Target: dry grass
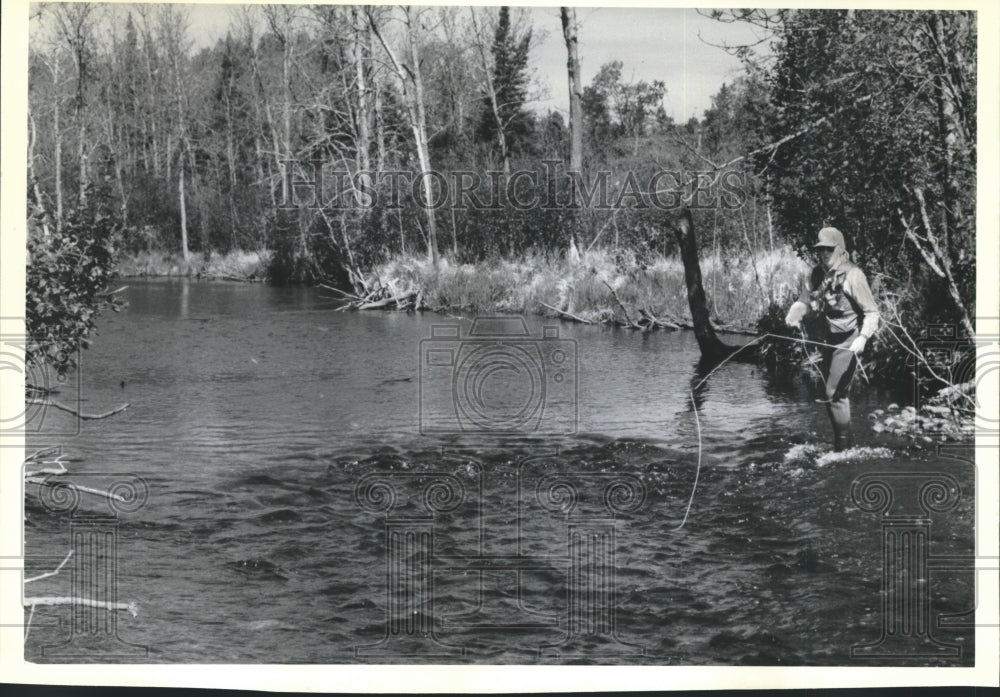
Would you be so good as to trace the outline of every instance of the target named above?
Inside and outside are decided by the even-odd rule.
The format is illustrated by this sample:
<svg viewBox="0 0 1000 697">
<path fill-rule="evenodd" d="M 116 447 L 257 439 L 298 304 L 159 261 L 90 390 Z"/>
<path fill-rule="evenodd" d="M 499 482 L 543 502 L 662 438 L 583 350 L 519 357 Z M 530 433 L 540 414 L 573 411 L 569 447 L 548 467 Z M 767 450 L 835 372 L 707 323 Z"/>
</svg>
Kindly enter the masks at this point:
<svg viewBox="0 0 1000 697">
<path fill-rule="evenodd" d="M 596 250 L 569 258 L 563 255 L 529 255 L 513 260 L 501 260 L 477 264 L 454 265 L 444 260 L 435 269 L 424 258 L 397 257 L 376 269 L 372 275 L 399 295 L 412 292 L 422 294 L 426 306 L 438 309 L 459 309 L 475 312 L 552 314 L 542 303 L 590 321 L 607 321 L 622 314 L 611 287 L 633 319 L 638 318 L 638 309 L 647 309 L 659 317 L 673 317 L 690 322 L 683 267 L 679 259 L 659 257 L 642 265 L 629 253 L 615 255 L 607 250 Z M 788 304 L 807 266 L 788 247 L 756 255 L 756 267 L 747 257 L 732 261 L 708 258 L 702 261 L 704 284 L 716 323 L 750 328 L 763 315 L 771 301 Z"/>
<path fill-rule="evenodd" d="M 208 255 L 194 254 L 186 266 L 182 257 L 176 253 L 157 251 L 140 252 L 120 259 L 117 264 L 118 275 L 123 278 L 138 277 L 195 277 L 219 279 L 264 280 L 268 259 L 268 253 L 238 250 L 224 254 L 212 253 Z"/>
</svg>

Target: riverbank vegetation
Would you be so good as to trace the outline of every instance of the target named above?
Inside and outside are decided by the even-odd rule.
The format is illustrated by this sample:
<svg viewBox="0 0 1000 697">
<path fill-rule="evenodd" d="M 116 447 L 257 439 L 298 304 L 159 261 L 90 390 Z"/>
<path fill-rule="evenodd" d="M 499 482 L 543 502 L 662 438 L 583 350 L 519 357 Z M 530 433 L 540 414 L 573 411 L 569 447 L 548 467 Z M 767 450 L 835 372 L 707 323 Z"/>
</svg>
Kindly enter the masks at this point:
<svg viewBox="0 0 1000 697">
<path fill-rule="evenodd" d="M 454 264 L 446 260 L 434 265 L 422 256 L 396 257 L 376 267 L 365 282 L 372 299 L 421 297 L 421 308 L 435 310 L 463 310 L 474 313 L 506 312 L 556 316 L 589 323 L 615 323 L 627 326 L 645 315 L 662 320 L 662 326 L 675 328 L 692 326 L 681 260 L 656 254 L 639 260 L 633 253 L 600 249 L 582 253 L 572 250 L 568 255 L 536 253 L 481 263 Z M 787 246 L 758 258 L 755 265 L 749 259 L 733 260 L 723 256 L 705 258 L 702 265 L 713 321 L 720 326 L 744 331 L 752 328 L 771 302 L 788 303 L 795 287 L 790 281 L 805 273 L 805 265 Z"/>
<path fill-rule="evenodd" d="M 232 250 L 224 253 L 208 251 L 192 257 L 185 263 L 182 254 L 161 249 L 156 249 L 123 255 L 117 262 L 117 274 L 123 278 L 143 278 L 147 277 L 172 278 L 187 278 L 244 281 L 266 281 L 270 253 L 266 251 L 252 251 Z"/>
<path fill-rule="evenodd" d="M 751 24 L 763 39 L 757 45 L 726 47 L 743 61 L 744 73 L 721 87 L 703 116 L 676 123 L 664 109 L 667 80 L 634 80 L 623 61 L 608 61 L 587 85 L 582 85 L 576 14 L 566 7 L 551 27 L 533 25 L 529 14 L 518 9 L 315 6 L 250 6 L 234 9 L 225 39 L 193 51 L 190 20 L 181 6 L 109 6 L 81 3 L 41 6 L 31 21 L 28 173 L 32 235 L 61 230 L 88 205 L 88 191 L 101 190 L 110 201 L 122 274 L 224 277 L 328 285 L 360 305 L 482 312 L 534 312 L 584 321 L 667 329 L 691 323 L 673 225 L 682 206 L 692 211 L 710 319 L 719 326 L 792 336 L 781 320 L 810 258 L 815 233 L 823 224 L 839 227 L 877 294 L 885 323 L 865 354 L 868 375 L 887 382 L 915 381 L 928 390 L 965 384 L 975 314 L 976 22 L 974 12 L 802 10 L 711 12 L 715 21 Z M 561 31 L 568 53 L 566 84 L 571 86 L 570 114 L 532 109 L 544 88 L 532 76 L 538 35 Z M 776 366 L 801 357 L 802 346 L 778 340 L 761 346 L 766 362 Z M 475 178 L 474 202 L 462 201 L 460 188 Z M 928 351 L 949 330 L 951 352 Z"/>
</svg>

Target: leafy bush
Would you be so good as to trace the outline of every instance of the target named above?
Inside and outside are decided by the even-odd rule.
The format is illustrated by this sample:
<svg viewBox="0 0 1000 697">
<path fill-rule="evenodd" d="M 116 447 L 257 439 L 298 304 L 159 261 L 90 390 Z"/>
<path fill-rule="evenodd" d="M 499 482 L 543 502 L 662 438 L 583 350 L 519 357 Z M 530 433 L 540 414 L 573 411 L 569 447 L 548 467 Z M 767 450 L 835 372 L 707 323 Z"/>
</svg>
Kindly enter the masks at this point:
<svg viewBox="0 0 1000 697">
<path fill-rule="evenodd" d="M 107 306 L 116 311 L 121 309 L 121 300 L 108 295 L 109 285 L 115 278 L 115 256 L 121 232 L 107 197 L 98 191 L 90 191 L 85 205 L 71 212 L 59 230 L 52 224 L 45 228 L 38 213 L 29 216 L 27 241 L 28 257 L 26 280 L 26 328 L 28 336 L 26 360 L 38 366 L 48 366 L 62 374 L 75 367 L 78 349 L 86 348 L 100 311 Z"/>
</svg>

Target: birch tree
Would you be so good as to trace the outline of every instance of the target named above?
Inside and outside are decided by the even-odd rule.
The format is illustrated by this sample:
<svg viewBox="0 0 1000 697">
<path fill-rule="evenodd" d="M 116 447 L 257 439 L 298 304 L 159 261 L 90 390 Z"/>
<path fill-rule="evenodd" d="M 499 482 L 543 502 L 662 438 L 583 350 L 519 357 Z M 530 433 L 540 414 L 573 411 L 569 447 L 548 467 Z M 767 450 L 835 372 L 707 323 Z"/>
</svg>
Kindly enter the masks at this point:
<svg viewBox="0 0 1000 697">
<path fill-rule="evenodd" d="M 569 104 L 570 114 L 569 121 L 571 148 L 570 171 L 577 172 L 582 171 L 583 148 L 582 81 L 580 71 L 580 62 L 578 52 L 578 27 L 576 18 L 575 7 L 561 7 L 560 12 L 563 34 L 567 50 L 567 72 L 569 92 Z"/>
<path fill-rule="evenodd" d="M 421 15 L 426 11 L 404 5 L 401 9 L 404 32 L 405 52 L 402 57 L 392 48 L 385 35 L 385 28 L 380 22 L 373 8 L 367 6 L 365 10 L 369 25 L 389 60 L 394 74 L 402 90 L 407 109 L 407 113 L 414 139 L 423 191 L 423 206 L 427 220 L 427 253 L 432 264 L 437 265 L 439 258 L 434 200 L 427 132 L 426 107 L 424 100 L 424 89 L 420 61 L 419 40 Z"/>
</svg>

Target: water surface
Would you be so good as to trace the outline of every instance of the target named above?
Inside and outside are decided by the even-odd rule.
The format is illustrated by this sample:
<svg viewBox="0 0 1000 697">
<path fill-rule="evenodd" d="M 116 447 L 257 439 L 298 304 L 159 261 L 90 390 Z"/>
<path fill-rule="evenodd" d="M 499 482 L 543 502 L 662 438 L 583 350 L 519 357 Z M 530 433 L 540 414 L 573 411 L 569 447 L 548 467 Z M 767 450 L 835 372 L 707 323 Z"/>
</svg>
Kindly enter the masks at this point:
<svg viewBox="0 0 1000 697">
<path fill-rule="evenodd" d="M 771 377 L 756 365 L 732 362 L 714 373 L 691 400 L 699 353 L 692 332 L 636 332 L 527 318 L 529 335 L 539 339 L 548 325 L 575 348 L 575 365 L 559 388 L 550 382 L 539 433 L 437 433 L 427 416 L 448 412 L 453 386 L 421 370 L 435 325 L 460 323 L 458 346 L 472 325 L 434 314 L 338 312 L 322 291 L 224 283 L 129 282 L 127 311 L 105 317 L 80 369 L 84 410 L 99 413 L 127 401 L 131 408 L 112 419 L 82 422 L 79 435 L 32 439 L 31 446 L 62 444 L 74 482 L 98 488 L 126 474 L 139 475 L 149 488 L 147 503 L 118 521 L 117 595 L 140 606 L 138 617 L 116 614 L 122 642 L 148 647 L 148 654 L 114 659 L 159 662 L 400 662 L 869 665 L 972 664 L 974 632 L 967 626 L 934 627 L 938 640 L 964 649 L 959 658 L 852 659 L 851 645 L 876 642 L 881 632 L 882 534 L 878 514 L 861 511 L 851 498 L 852 481 L 869 472 L 948 472 L 963 488 L 958 506 L 933 518 L 932 555 L 970 555 L 973 536 L 973 467 L 969 462 L 912 448 L 865 428 L 867 413 L 892 399 L 858 383 L 852 395 L 860 445 L 880 449 L 826 464 L 827 420 L 808 377 Z M 26 498 L 28 567 L 37 572 L 53 568 L 69 548 L 70 518 L 44 509 L 30 486 Z M 971 573 L 945 570 L 931 573 L 928 590 L 934 613 L 962 613 L 975 604 Z M 66 639 L 68 609 L 38 608 L 25 650 L 28 660 L 110 660 L 98 656 L 57 659 L 41 649 Z M 534 397 L 519 373 L 508 370 L 484 378 L 486 399 L 513 407 Z M 68 570 L 29 589 L 32 595 L 68 595 Z M 71 416 L 47 411 L 46 427 L 64 431 Z M 76 515 L 102 510 L 102 502 L 86 495 Z M 387 505 L 379 481 L 392 488 L 393 506 Z M 539 373 L 543 382 L 553 376 L 550 364 Z"/>
</svg>

